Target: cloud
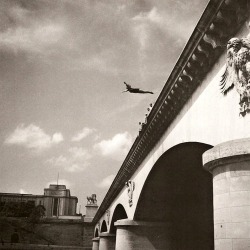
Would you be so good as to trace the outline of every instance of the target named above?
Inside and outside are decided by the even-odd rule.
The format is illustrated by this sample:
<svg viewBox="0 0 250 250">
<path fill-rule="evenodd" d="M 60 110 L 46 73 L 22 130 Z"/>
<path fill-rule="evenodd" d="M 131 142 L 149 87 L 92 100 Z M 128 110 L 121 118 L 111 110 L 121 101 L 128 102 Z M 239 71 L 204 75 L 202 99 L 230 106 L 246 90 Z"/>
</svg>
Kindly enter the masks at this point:
<svg viewBox="0 0 250 250">
<path fill-rule="evenodd" d="M 6 139 L 4 143 L 6 144 L 23 146 L 24 147 L 38 151 L 39 151 L 50 148 L 50 147 L 59 143 L 63 141 L 63 135 L 60 133 L 55 133 L 51 136 L 45 133 L 42 129 L 37 126 L 33 124 L 29 124 L 26 128 L 23 123 L 14 130 L 14 132 L 9 135 Z"/>
<path fill-rule="evenodd" d="M 78 142 L 90 135 L 96 131 L 95 129 L 90 129 L 92 128 L 85 127 L 74 136 L 72 137 L 72 141 L 77 142 Z"/>
<path fill-rule="evenodd" d="M 163 18 L 162 17 L 159 13 L 156 7 L 154 7 L 148 12 L 141 12 L 137 15 L 132 18 L 132 20 L 136 21 L 147 22 L 145 21 L 150 21 L 156 23 L 161 23 L 163 22 Z"/>
<path fill-rule="evenodd" d="M 54 143 L 59 143 L 63 141 L 64 139 L 61 133 L 55 133 L 54 135 L 53 133 L 52 140 Z"/>
<path fill-rule="evenodd" d="M 72 164 L 68 166 L 65 170 L 68 172 L 79 172 L 83 171 L 85 166 L 81 164 L 82 165 L 78 164 Z"/>
<path fill-rule="evenodd" d="M 69 148 L 67 155 L 61 155 L 57 157 L 53 157 L 46 161 L 46 163 L 49 163 L 50 165 L 63 168 L 65 171 L 70 172 L 78 172 L 82 171 L 89 165 L 89 161 L 91 158 L 92 157 L 89 152 L 85 149 L 81 147 L 71 147 L 73 148 Z"/>
<path fill-rule="evenodd" d="M 148 29 L 146 25 L 146 24 L 141 23 L 143 24 L 136 25 L 134 29 L 135 33 L 138 38 L 140 46 L 140 49 L 141 51 L 145 49 L 146 47 L 149 35 L 148 33 L 149 33 Z"/>
<path fill-rule="evenodd" d="M 148 46 L 152 46 L 152 43 L 150 43 L 150 40 L 155 41 L 151 39 L 157 34 L 152 31 L 157 28 L 161 30 L 161 35 L 166 34 L 173 37 L 173 36 L 178 39 L 186 40 L 187 36 L 190 32 L 190 26 L 187 21 L 185 25 L 180 26 L 180 25 L 177 21 L 179 17 L 179 13 L 171 16 L 165 11 L 159 10 L 154 6 L 150 11 L 146 12 L 141 12 L 135 16 L 131 19 L 134 23 L 134 34 L 138 39 L 141 46 L 140 49 L 144 49 Z M 177 29 L 176 23 L 179 27 Z"/>
<path fill-rule="evenodd" d="M 115 177 L 115 175 L 110 175 L 108 176 L 101 181 L 101 182 L 96 185 L 98 187 L 102 188 L 106 188 L 110 187 L 110 186 L 113 181 Z"/>
<path fill-rule="evenodd" d="M 146 48 L 149 38 L 152 24 L 162 25 L 164 23 L 164 19 L 163 18 L 159 13 L 156 7 L 154 7 L 148 12 L 141 12 L 137 15 L 132 18 L 132 20 L 135 24 L 134 29 L 134 33 L 137 38 L 138 38 L 140 46 L 140 50 L 144 50 Z"/>
<path fill-rule="evenodd" d="M 67 164 L 67 158 L 62 155 L 58 156 L 60 157 L 54 157 L 46 161 L 47 162 L 55 166 L 65 166 L 63 165 Z"/>
<path fill-rule="evenodd" d="M 163 38 L 160 36 L 158 40 L 159 33 L 162 37 L 161 31 L 160 33 L 159 30 L 163 30 L 163 28 L 165 29 L 163 16 L 161 16 L 157 8 L 153 7 L 150 11 L 145 12 L 141 12 L 135 16 L 131 19 L 133 24 L 133 33 L 136 40 L 139 46 L 138 50 L 139 62 L 140 64 L 139 73 L 142 79 L 145 79 L 145 72 L 147 71 L 146 66 L 147 65 L 146 61 L 147 59 L 150 55 L 148 50 L 149 50 L 153 47 L 157 47 L 157 43 Z"/>
<path fill-rule="evenodd" d="M 38 3 L 31 4 L 27 2 L 25 5 L 13 2 L 9 2 L 8 4 L 1 5 L 0 13 L 3 18 L 3 24 L 0 30 L 0 49 L 8 50 L 16 52 L 22 51 L 29 52 L 42 55 L 47 54 L 51 52 L 50 47 L 58 47 L 58 43 L 59 43 L 65 40 L 65 35 L 67 32 L 66 26 L 63 20 L 51 16 L 51 10 L 48 5 L 41 5 Z"/>
<path fill-rule="evenodd" d="M 83 147 L 73 147 L 69 149 L 69 153 L 71 154 L 72 158 L 73 159 L 77 160 L 78 159 L 83 160 L 81 159 L 86 160 L 90 159 L 90 155 L 87 150 L 82 148 Z"/>
<path fill-rule="evenodd" d="M 19 191 L 20 194 L 27 194 L 27 190 L 26 192 L 25 190 L 21 188 Z"/>
<path fill-rule="evenodd" d="M 127 132 L 123 132 L 125 133 L 119 133 L 115 135 L 112 139 L 108 140 L 103 140 L 99 142 L 94 145 L 94 149 L 95 149 L 101 153 L 104 156 L 110 157 L 116 160 L 121 160 L 125 157 L 129 150 L 132 144 L 132 139 L 131 135 Z"/>
<path fill-rule="evenodd" d="M 114 61 L 118 58 L 114 55 L 113 50 L 115 49 L 108 49 L 103 47 L 101 52 L 94 52 L 90 55 L 88 56 L 81 57 L 74 61 L 72 68 L 75 70 L 80 70 L 84 69 L 85 70 L 103 73 L 116 74 L 117 74 L 117 65 L 115 65 Z"/>
<path fill-rule="evenodd" d="M 50 45 L 55 45 L 62 38 L 63 34 L 63 26 L 56 24 L 49 23 L 47 24 L 40 24 L 39 26 L 21 27 L 16 27 L 10 28 L 0 33 L 0 48 L 3 47 L 8 48 L 17 52 L 18 50 L 24 51 L 28 51 L 37 53 L 41 53 L 46 52 Z"/>
</svg>

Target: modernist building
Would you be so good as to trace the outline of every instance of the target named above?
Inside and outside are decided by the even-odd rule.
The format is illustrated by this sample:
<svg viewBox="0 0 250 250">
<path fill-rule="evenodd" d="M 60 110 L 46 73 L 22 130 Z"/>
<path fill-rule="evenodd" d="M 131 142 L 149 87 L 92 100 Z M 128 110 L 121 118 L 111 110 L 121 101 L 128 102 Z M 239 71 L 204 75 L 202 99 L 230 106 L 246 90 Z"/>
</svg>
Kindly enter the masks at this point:
<svg viewBox="0 0 250 250">
<path fill-rule="evenodd" d="M 55 216 L 76 215 L 76 209 L 78 200 L 77 197 L 73 196 L 70 195 L 70 191 L 68 188 L 67 190 L 65 185 L 50 185 L 49 188 L 45 188 L 44 191 L 44 202 L 43 204 L 46 209 L 46 216 L 49 217 Z"/>
<path fill-rule="evenodd" d="M 65 185 L 50 184 L 49 188 L 44 188 L 44 195 L 21 194 L 17 193 L 0 193 L 0 202 L 3 204 L 7 202 L 25 203 L 27 202 L 31 203 L 35 206 L 39 205 L 43 205 L 46 209 L 45 214 L 46 217 L 72 216 L 76 216 L 76 210 L 77 206 L 78 198 L 74 196 L 71 196 L 70 191 Z"/>
</svg>

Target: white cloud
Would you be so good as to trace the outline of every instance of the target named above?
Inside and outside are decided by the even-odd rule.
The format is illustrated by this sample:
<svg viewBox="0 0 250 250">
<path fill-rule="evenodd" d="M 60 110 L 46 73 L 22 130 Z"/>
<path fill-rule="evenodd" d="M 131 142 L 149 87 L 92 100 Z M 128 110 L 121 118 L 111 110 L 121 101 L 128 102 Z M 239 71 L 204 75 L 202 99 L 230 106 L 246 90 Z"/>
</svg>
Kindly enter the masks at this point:
<svg viewBox="0 0 250 250">
<path fill-rule="evenodd" d="M 97 187 L 103 188 L 107 188 L 110 187 L 110 186 L 113 181 L 115 177 L 115 175 L 110 175 L 108 176 L 101 181 L 101 182 L 97 184 Z"/>
<path fill-rule="evenodd" d="M 158 11 L 156 7 L 154 7 L 148 12 L 141 12 L 136 16 L 132 18 L 132 20 L 137 21 L 145 22 L 146 21 L 150 21 L 156 23 L 161 23 L 163 22 L 163 18 L 162 17 Z"/>
<path fill-rule="evenodd" d="M 137 15 L 132 18 L 133 26 L 133 30 L 134 36 L 138 42 L 139 47 L 138 54 L 140 62 L 140 67 L 139 72 L 141 77 L 144 79 L 145 71 L 145 61 L 147 57 L 147 49 L 151 47 L 155 41 L 155 37 L 152 34 L 153 29 L 157 26 L 160 27 L 164 21 L 162 17 L 159 13 L 156 7 L 154 7 L 148 12 L 141 12 Z"/>
<path fill-rule="evenodd" d="M 74 163 L 74 164 L 69 165 L 66 169 L 66 171 L 71 172 L 79 172 L 84 170 L 84 166 L 82 164 L 80 165 Z"/>
<path fill-rule="evenodd" d="M 46 161 L 47 162 L 55 166 L 65 166 L 63 165 L 67 164 L 67 158 L 62 155 L 58 156 L 60 157 L 54 157 Z"/>
<path fill-rule="evenodd" d="M 91 129 L 91 128 L 86 127 L 84 128 L 80 131 L 74 136 L 72 137 L 72 141 L 78 142 L 85 138 L 96 131 L 95 129 Z"/>
<path fill-rule="evenodd" d="M 147 41 L 149 38 L 148 29 L 146 25 L 142 23 L 142 24 L 137 25 L 134 29 L 135 33 L 135 34 L 138 38 L 140 46 L 140 50 L 144 50 L 146 47 Z"/>
<path fill-rule="evenodd" d="M 67 156 L 61 155 L 58 157 L 53 157 L 45 162 L 48 163 L 53 166 L 60 167 L 62 167 L 65 171 L 70 172 L 78 172 L 82 171 L 89 165 L 89 161 L 91 158 L 92 157 L 89 152 L 85 149 L 81 147 L 71 147 L 73 148 L 69 148 Z"/>
<path fill-rule="evenodd" d="M 126 8 L 126 5 L 124 4 L 120 5 L 117 7 L 117 13 L 121 14 Z"/>
<path fill-rule="evenodd" d="M 151 11 L 147 12 L 140 12 L 139 14 L 132 18 L 132 22 L 133 20 L 135 22 L 134 31 L 135 36 L 138 38 L 140 46 L 140 51 L 143 51 L 146 47 L 149 39 L 150 33 L 150 25 L 153 23 L 160 25 L 164 22 L 163 18 L 160 15 L 156 7 L 153 7 Z"/>
<path fill-rule="evenodd" d="M 96 134 L 94 138 L 94 141 L 98 141 L 100 139 L 100 135 L 98 134 Z"/>
<path fill-rule="evenodd" d="M 20 194 L 27 194 L 27 190 L 26 192 L 25 190 L 21 188 L 19 191 Z"/>
<path fill-rule="evenodd" d="M 61 133 L 55 133 L 54 135 L 53 133 L 52 140 L 54 143 L 59 143 L 63 141 L 64 139 Z"/>
<path fill-rule="evenodd" d="M 28 27 L 22 26 L 10 28 L 0 33 L 0 48 L 5 47 L 15 51 L 28 51 L 38 53 L 48 52 L 48 48 L 52 45 L 57 45 L 58 41 L 62 39 L 64 32 L 64 28 L 61 24 L 47 23 L 45 24 L 33 25 Z"/>
<path fill-rule="evenodd" d="M 164 33 L 164 34 L 168 34 L 179 39 L 186 39 L 187 37 L 187 32 L 189 35 L 189 30 L 186 26 L 182 26 L 177 23 L 178 27 L 177 29 L 176 22 L 178 18 L 178 16 L 168 16 L 170 15 L 166 11 L 158 10 L 158 8 L 154 7 L 148 12 L 141 12 L 137 15 L 135 16 L 131 19 L 134 23 L 134 34 L 137 38 L 140 44 L 140 50 L 144 50 L 147 46 L 151 46 L 153 41 L 154 41 L 151 36 L 152 28 L 156 27 L 160 28 Z M 150 40 L 152 40 L 151 42 L 150 44 Z"/>
<path fill-rule="evenodd" d="M 63 137 L 61 133 L 56 133 L 51 136 L 45 133 L 42 129 L 37 126 L 33 124 L 31 124 L 26 127 L 22 124 L 15 129 L 13 133 L 8 136 L 5 141 L 5 144 L 15 145 L 19 145 L 24 147 L 38 151 L 39 151 L 50 148 L 51 146 L 59 143 L 63 141 Z"/>
<path fill-rule="evenodd" d="M 22 6 L 15 5 L 7 11 L 9 11 L 10 18 L 16 21 L 16 23 L 18 22 L 22 23 L 26 20 L 30 13 L 31 12 L 27 9 L 20 7 Z"/>
<path fill-rule="evenodd" d="M 132 144 L 132 139 L 131 135 L 127 132 L 123 132 L 125 133 L 119 133 L 115 135 L 112 139 L 108 140 L 103 140 L 95 144 L 94 147 L 97 150 L 104 156 L 107 156 L 112 158 L 116 160 L 121 160 L 125 157 L 129 150 Z"/>
<path fill-rule="evenodd" d="M 97 54 L 94 54 L 88 57 L 84 57 L 79 59 L 81 60 L 76 60 L 75 64 L 73 68 L 77 70 L 82 69 L 93 71 L 98 71 L 102 73 L 106 73 L 115 74 L 117 73 L 117 69 L 112 64 L 111 58 L 112 60 L 112 50 L 103 50 L 103 51 Z"/>
<path fill-rule="evenodd" d="M 77 159 L 84 160 L 89 160 L 91 156 L 90 155 L 87 150 L 81 147 L 73 147 L 69 149 L 69 151 L 71 155 L 72 159 L 77 160 Z"/>
</svg>

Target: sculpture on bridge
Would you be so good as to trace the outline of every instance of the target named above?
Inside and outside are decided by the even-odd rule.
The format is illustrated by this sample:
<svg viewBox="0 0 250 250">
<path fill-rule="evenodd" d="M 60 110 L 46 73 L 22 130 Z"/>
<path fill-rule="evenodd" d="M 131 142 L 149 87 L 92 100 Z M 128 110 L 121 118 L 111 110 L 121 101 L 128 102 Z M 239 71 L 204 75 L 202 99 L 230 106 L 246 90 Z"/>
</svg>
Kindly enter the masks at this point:
<svg viewBox="0 0 250 250">
<path fill-rule="evenodd" d="M 110 210 L 108 209 L 106 211 L 107 219 L 107 223 L 109 226 L 110 214 Z"/>
<path fill-rule="evenodd" d="M 240 103 L 239 101 L 240 109 L 240 115 L 245 116 L 250 110 L 250 37 L 245 38 L 232 38 L 228 41 L 227 46 L 227 59 L 226 68 L 221 80 L 221 85 L 220 83 L 222 93 L 225 95 L 235 86 L 236 89 L 240 96 Z"/>
<path fill-rule="evenodd" d="M 127 187 L 127 191 L 129 199 L 129 206 L 131 207 L 133 204 L 133 192 L 135 188 L 135 182 L 130 180 L 125 183 L 125 184 Z"/>
<path fill-rule="evenodd" d="M 87 204 L 91 204 L 96 205 L 97 203 L 96 194 L 92 194 L 91 196 L 87 196 Z"/>
</svg>

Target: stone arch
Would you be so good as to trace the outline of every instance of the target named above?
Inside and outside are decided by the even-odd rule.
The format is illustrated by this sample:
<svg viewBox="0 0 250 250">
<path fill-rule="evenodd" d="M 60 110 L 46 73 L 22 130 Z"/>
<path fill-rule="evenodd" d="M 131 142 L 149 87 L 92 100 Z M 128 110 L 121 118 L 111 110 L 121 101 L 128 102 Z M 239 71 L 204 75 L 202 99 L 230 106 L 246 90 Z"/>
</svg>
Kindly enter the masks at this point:
<svg viewBox="0 0 250 250">
<path fill-rule="evenodd" d="M 162 232 L 162 237 L 168 239 L 172 249 L 180 249 L 191 250 L 195 249 L 206 250 L 214 249 L 213 228 L 213 194 L 212 177 L 208 172 L 203 169 L 202 160 L 202 154 L 213 146 L 195 142 L 190 142 L 177 145 L 167 151 L 161 156 L 153 167 L 147 178 L 141 193 L 134 216 L 134 220 L 142 221 L 163 222 L 170 224 L 170 228 L 168 232 Z"/>
<path fill-rule="evenodd" d="M 101 227 L 101 232 L 100 230 L 101 233 L 106 232 L 108 231 L 107 226 L 107 224 L 105 220 L 103 220 Z"/>
<path fill-rule="evenodd" d="M 97 227 L 95 230 L 94 237 L 99 237 L 99 231 Z"/>
<path fill-rule="evenodd" d="M 115 228 L 114 223 L 118 220 L 124 219 L 128 218 L 127 214 L 123 206 L 124 205 L 118 204 L 115 209 L 112 217 L 110 228 L 110 233 L 111 233 L 115 234 L 116 232 L 116 226 Z"/>
</svg>

